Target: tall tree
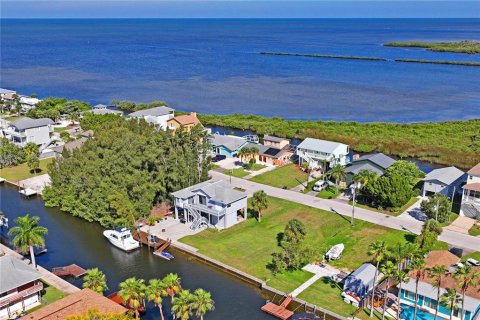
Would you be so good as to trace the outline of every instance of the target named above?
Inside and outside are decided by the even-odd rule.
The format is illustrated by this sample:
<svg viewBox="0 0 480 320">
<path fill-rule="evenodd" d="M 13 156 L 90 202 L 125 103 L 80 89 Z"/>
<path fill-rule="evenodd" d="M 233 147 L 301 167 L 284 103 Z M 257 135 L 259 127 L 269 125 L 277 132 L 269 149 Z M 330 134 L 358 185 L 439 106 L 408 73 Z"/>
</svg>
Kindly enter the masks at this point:
<svg viewBox="0 0 480 320">
<path fill-rule="evenodd" d="M 181 283 L 181 279 L 178 275 L 173 273 L 169 273 L 164 277 L 163 281 L 165 286 L 166 286 L 165 291 L 168 296 L 170 296 L 172 301 L 175 295 L 182 291 Z"/>
<path fill-rule="evenodd" d="M 402 290 L 402 286 L 404 283 L 408 283 L 410 280 L 409 273 L 408 269 L 397 269 L 394 271 L 394 275 L 393 277 L 398 284 L 398 286 L 397 301 L 401 301 L 400 300 Z M 397 319 L 400 319 L 400 307 L 397 307 Z"/>
<path fill-rule="evenodd" d="M 37 155 L 31 155 L 27 157 L 27 164 L 31 172 L 32 172 L 35 174 L 37 173 L 39 169 L 40 163 L 39 159 Z"/>
<path fill-rule="evenodd" d="M 451 288 L 447 288 L 440 298 L 439 303 L 445 305 L 448 310 L 450 310 L 450 320 L 452 320 L 454 312 L 459 309 L 458 303 L 462 303 L 463 305 L 463 300 L 461 296 L 457 293 L 455 289 Z"/>
<path fill-rule="evenodd" d="M 374 296 L 379 268 L 379 264 L 384 260 L 388 252 L 388 247 L 385 242 L 386 241 L 377 241 L 375 242 L 370 244 L 368 250 L 368 254 L 372 256 L 376 266 L 374 278 L 374 284 L 372 290 L 371 298 L 371 302 L 370 317 L 373 317 L 374 305 Z"/>
<path fill-rule="evenodd" d="M 292 243 L 297 244 L 301 243 L 304 239 L 307 233 L 306 227 L 305 226 L 300 220 L 296 219 L 293 219 L 289 220 L 285 228 L 283 236 L 285 241 Z"/>
<path fill-rule="evenodd" d="M 35 268 L 37 267 L 35 260 L 34 247 L 45 247 L 45 237 L 48 233 L 48 230 L 44 227 L 39 225 L 40 218 L 37 216 L 30 217 L 30 214 L 25 214 L 27 215 L 16 218 L 15 221 L 17 225 L 13 227 L 9 230 L 9 236 L 13 236 L 12 245 L 18 248 L 25 254 L 30 250 L 30 256 L 32 264 Z"/>
<path fill-rule="evenodd" d="M 358 173 L 354 175 L 354 181 L 355 181 L 360 183 L 362 188 L 379 178 L 376 172 L 372 170 L 366 169 L 363 170 L 359 171 Z"/>
<path fill-rule="evenodd" d="M 103 295 L 103 294 L 108 288 L 105 274 L 100 270 L 97 268 L 93 268 L 88 270 L 87 271 L 87 272 L 83 279 L 84 280 L 83 284 L 83 288 L 88 288 L 98 293 Z"/>
<path fill-rule="evenodd" d="M 431 198 L 427 200 L 423 200 L 421 203 L 421 209 L 426 215 L 430 219 L 435 219 L 440 223 L 444 223 L 450 221 L 451 209 L 451 203 L 448 198 L 441 194 L 436 194 Z"/>
<path fill-rule="evenodd" d="M 120 290 L 118 294 L 121 298 L 124 304 L 134 311 L 136 319 L 139 319 L 139 310 L 143 304 L 146 291 L 146 286 L 143 279 L 138 279 L 132 276 L 119 284 Z"/>
<path fill-rule="evenodd" d="M 192 293 L 188 290 L 182 290 L 177 297 L 173 298 L 172 307 L 172 312 L 176 318 L 180 318 L 182 320 L 189 320 L 193 313 L 193 307 L 194 297 Z"/>
<path fill-rule="evenodd" d="M 195 316 L 201 318 L 199 319 L 203 320 L 205 314 L 209 311 L 213 311 L 215 307 L 214 306 L 214 301 L 211 296 L 211 293 L 206 291 L 200 288 L 195 290 L 193 296 L 192 309 L 194 312 Z"/>
<path fill-rule="evenodd" d="M 387 303 L 390 284 L 391 279 L 395 276 L 395 272 L 398 270 L 396 265 L 391 261 L 386 261 L 380 268 L 381 271 L 384 275 L 387 280 L 386 281 L 386 288 L 384 296 L 384 301 L 382 313 L 382 320 L 386 319 L 385 318 L 385 314 L 387 307 Z"/>
<path fill-rule="evenodd" d="M 252 197 L 252 209 L 256 211 L 258 214 L 258 221 L 261 222 L 262 212 L 263 210 L 268 208 L 268 198 L 266 194 L 263 190 L 261 190 L 255 192 Z"/>
<path fill-rule="evenodd" d="M 465 316 L 465 311 L 464 307 L 465 299 L 465 294 L 467 290 L 471 287 L 476 287 L 480 278 L 480 271 L 473 270 L 471 266 L 465 264 L 465 266 L 457 268 L 453 277 L 458 280 L 458 284 L 461 289 L 462 295 L 462 305 L 461 310 L 462 308 L 461 320 L 463 320 Z"/>
<path fill-rule="evenodd" d="M 448 272 L 448 270 L 445 266 L 441 265 L 435 265 L 435 266 L 429 269 L 428 268 L 428 272 L 427 276 L 433 279 L 433 283 L 432 283 L 435 288 L 437 288 L 437 302 L 435 310 L 435 315 L 434 320 L 437 320 L 439 308 L 440 302 L 439 304 L 440 298 L 440 290 L 443 284 L 444 277 L 446 277 Z"/>
<path fill-rule="evenodd" d="M 437 240 L 438 236 L 442 233 L 442 229 L 438 222 L 433 219 L 429 219 L 422 225 L 422 229 L 420 234 L 416 240 L 420 248 L 424 253 L 428 253 L 433 247 Z"/>
<path fill-rule="evenodd" d="M 414 319 L 418 318 L 417 317 L 418 305 L 419 296 L 418 295 L 418 289 L 420 280 L 425 276 L 425 262 L 423 258 L 419 257 L 414 259 L 410 262 L 410 266 L 412 269 L 414 273 L 415 283 L 415 295 L 414 299 L 415 303 L 414 314 Z"/>
<path fill-rule="evenodd" d="M 339 186 L 339 182 L 344 179 L 346 178 L 346 171 L 344 166 L 337 164 L 336 163 L 327 173 L 327 177 L 335 179 L 336 193 L 338 193 Z"/>
<path fill-rule="evenodd" d="M 28 142 L 23 148 L 24 151 L 26 156 L 28 157 L 31 156 L 37 156 L 39 152 L 39 148 L 36 144 L 32 142 Z"/>
<path fill-rule="evenodd" d="M 151 300 L 159 310 L 161 319 L 164 320 L 164 316 L 162 308 L 163 297 L 167 295 L 166 292 L 167 287 L 164 281 L 157 279 L 150 279 L 147 288 L 147 298 L 150 302 Z"/>
</svg>

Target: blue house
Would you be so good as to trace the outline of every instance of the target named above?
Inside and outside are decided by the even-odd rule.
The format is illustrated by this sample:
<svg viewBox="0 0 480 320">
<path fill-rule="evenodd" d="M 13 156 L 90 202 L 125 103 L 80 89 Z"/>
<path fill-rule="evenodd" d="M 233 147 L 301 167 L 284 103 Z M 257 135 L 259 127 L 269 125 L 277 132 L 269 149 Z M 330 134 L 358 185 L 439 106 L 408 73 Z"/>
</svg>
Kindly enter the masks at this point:
<svg viewBox="0 0 480 320">
<path fill-rule="evenodd" d="M 245 138 L 236 136 L 228 135 L 213 134 L 210 140 L 210 144 L 212 145 L 213 151 L 216 155 L 223 155 L 229 157 L 236 157 L 240 149 L 241 149 L 249 143 Z"/>
</svg>

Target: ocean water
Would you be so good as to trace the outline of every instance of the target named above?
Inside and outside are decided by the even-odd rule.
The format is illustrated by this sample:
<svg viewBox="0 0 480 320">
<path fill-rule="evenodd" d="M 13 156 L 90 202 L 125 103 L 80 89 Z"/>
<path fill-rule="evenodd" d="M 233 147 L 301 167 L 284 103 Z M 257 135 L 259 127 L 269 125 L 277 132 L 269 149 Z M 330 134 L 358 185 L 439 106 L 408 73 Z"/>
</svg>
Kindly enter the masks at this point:
<svg viewBox="0 0 480 320">
<path fill-rule="evenodd" d="M 433 121 L 478 118 L 480 114 L 480 67 L 311 58 L 259 55 L 258 51 L 271 51 L 383 57 L 388 58 L 413 58 L 439 60 L 480 61 L 480 55 L 430 52 L 422 49 L 385 47 L 381 44 L 388 41 L 415 40 L 449 41 L 469 39 L 480 40 L 480 19 L 330 19 L 308 20 L 283 19 L 277 20 L 248 19 L 223 20 L 17 20 L 1 19 L 1 87 L 14 89 L 25 94 L 36 93 L 40 96 L 63 96 L 95 103 L 104 103 L 114 99 L 127 99 L 141 102 L 164 100 L 176 109 L 210 113 L 230 114 L 235 112 L 298 119 L 307 119 L 371 121 Z"/>
</svg>

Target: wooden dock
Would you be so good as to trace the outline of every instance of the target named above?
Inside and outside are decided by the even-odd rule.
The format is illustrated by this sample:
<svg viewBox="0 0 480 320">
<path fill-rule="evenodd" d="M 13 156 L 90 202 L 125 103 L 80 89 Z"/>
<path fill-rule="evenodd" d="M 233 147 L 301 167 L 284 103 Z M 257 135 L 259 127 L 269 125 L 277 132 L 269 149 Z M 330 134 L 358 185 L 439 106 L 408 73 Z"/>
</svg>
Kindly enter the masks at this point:
<svg viewBox="0 0 480 320">
<path fill-rule="evenodd" d="M 284 320 L 286 320 L 293 316 L 294 312 L 287 309 L 286 310 L 287 307 L 293 299 L 291 296 L 287 296 L 283 302 L 279 305 L 275 304 L 276 303 L 270 302 L 266 303 L 261 309 L 261 310 L 278 318 Z"/>
<path fill-rule="evenodd" d="M 37 191 L 33 189 L 29 188 L 26 188 L 21 190 L 18 192 L 26 197 L 29 197 L 37 194 Z"/>
<path fill-rule="evenodd" d="M 132 235 L 135 240 L 140 242 L 156 250 L 167 243 L 168 243 L 167 248 L 170 243 L 144 231 L 139 231 L 139 232 L 136 230 L 132 232 Z"/>
<path fill-rule="evenodd" d="M 86 272 L 86 270 L 75 264 L 72 264 L 67 266 L 54 268 L 52 269 L 52 273 L 60 277 L 64 276 L 69 277 L 67 276 L 72 276 L 76 278 L 82 277 Z"/>
<path fill-rule="evenodd" d="M 161 252 L 165 250 L 169 247 L 171 243 L 170 241 L 167 241 L 165 242 L 159 246 L 157 250 L 154 251 L 155 256 L 156 255 L 160 255 Z"/>
</svg>

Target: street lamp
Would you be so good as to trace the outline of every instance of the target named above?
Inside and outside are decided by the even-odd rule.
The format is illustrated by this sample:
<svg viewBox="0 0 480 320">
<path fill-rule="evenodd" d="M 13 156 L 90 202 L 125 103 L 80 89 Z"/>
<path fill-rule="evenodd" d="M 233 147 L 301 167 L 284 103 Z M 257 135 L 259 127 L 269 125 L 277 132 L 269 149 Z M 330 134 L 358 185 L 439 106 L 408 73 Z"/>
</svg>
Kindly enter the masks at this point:
<svg viewBox="0 0 480 320">
<path fill-rule="evenodd" d="M 352 204 L 352 212 L 351 223 L 351 227 L 354 227 L 355 225 L 354 216 L 355 218 L 355 205 L 357 189 L 358 189 L 361 187 L 361 183 L 359 182 L 353 182 L 352 186 L 351 187 L 352 197 L 353 195 Z"/>
</svg>

